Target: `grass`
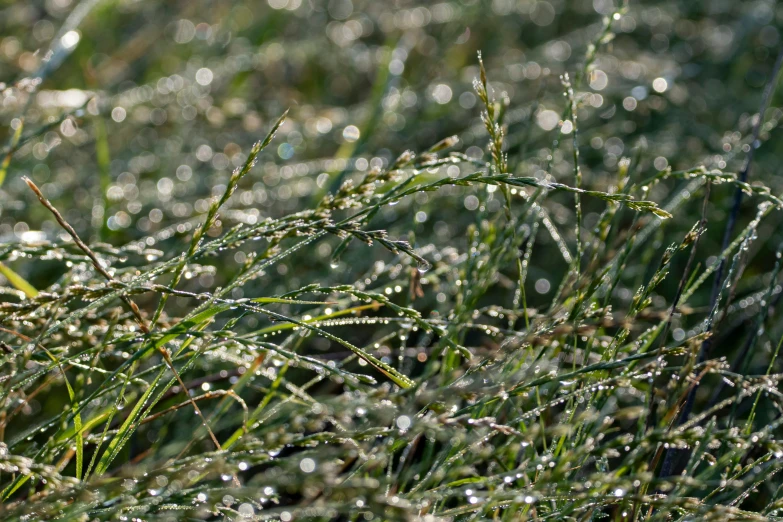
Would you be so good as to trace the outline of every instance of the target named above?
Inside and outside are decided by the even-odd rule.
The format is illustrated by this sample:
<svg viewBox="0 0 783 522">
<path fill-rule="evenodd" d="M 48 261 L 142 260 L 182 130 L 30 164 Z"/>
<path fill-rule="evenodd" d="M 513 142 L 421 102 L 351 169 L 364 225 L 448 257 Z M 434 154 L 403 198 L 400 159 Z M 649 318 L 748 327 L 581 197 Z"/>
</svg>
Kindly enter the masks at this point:
<svg viewBox="0 0 783 522">
<path fill-rule="evenodd" d="M 776 174 L 780 59 L 763 6 L 689 11 L 670 5 L 572 6 L 469 2 L 392 8 L 374 3 L 329 2 L 325 10 L 297 2 L 215 4 L 207 17 L 186 6 L 122 4 L 120 9 L 85 0 L 62 11 L 50 5 L 34 26 L 52 53 L 49 62 L 11 50 L 24 42 L 21 28 L 8 22 L 2 65 L 20 77 L 4 91 L 1 232 L 9 236 L 0 246 L 0 513 L 4 520 L 390 520 L 409 521 L 532 520 L 778 520 L 783 508 L 780 371 L 781 184 Z M 518 15 L 540 46 L 520 45 Z M 642 42 L 655 48 L 636 60 Z"/>
</svg>

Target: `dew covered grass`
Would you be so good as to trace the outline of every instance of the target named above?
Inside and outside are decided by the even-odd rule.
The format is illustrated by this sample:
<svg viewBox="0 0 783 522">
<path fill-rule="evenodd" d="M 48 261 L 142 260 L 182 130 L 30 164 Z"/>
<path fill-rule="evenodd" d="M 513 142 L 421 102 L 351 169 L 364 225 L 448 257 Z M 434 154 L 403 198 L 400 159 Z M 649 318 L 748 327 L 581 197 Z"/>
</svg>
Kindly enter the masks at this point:
<svg viewBox="0 0 783 522">
<path fill-rule="evenodd" d="M 665 2 L 454 0 L 439 2 L 344 0 L 147 1 L 51 0 L 6 3 L 0 21 L 0 158 L 0 516 L 2 520 L 151 521 L 207 520 L 556 521 L 779 520 L 783 514 L 783 432 L 781 284 L 781 67 L 781 11 L 774 2 Z"/>
</svg>

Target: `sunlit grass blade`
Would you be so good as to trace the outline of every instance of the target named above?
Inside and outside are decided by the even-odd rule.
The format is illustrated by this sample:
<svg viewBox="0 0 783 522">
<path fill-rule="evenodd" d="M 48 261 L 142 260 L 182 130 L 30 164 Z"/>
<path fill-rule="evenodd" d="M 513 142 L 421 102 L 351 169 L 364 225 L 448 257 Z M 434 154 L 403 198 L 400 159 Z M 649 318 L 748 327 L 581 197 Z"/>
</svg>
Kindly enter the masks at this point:
<svg viewBox="0 0 783 522">
<path fill-rule="evenodd" d="M 38 294 L 38 290 L 25 279 L 6 265 L 0 262 L 0 272 L 8 281 L 13 286 L 25 294 L 29 298 L 35 298 Z"/>
</svg>

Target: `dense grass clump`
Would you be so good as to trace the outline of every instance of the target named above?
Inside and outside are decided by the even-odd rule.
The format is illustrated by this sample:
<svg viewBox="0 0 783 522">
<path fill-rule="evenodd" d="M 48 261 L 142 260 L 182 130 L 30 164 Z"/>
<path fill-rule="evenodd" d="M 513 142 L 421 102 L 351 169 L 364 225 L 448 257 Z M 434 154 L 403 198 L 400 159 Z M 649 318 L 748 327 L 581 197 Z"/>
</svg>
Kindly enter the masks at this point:
<svg viewBox="0 0 783 522">
<path fill-rule="evenodd" d="M 612 1 L 448 1 L 440 3 L 272 0 L 265 2 L 104 2 L 84 0 L 16 3 L 4 8 L 0 72 L 5 79 L 0 117 L 6 138 L 0 174 L 0 517 L 4 520 L 372 520 L 388 521 L 549 520 L 775 520 L 783 516 L 783 470 L 780 273 L 783 250 L 779 130 L 780 10 L 768 1 L 613 5 Z"/>
</svg>

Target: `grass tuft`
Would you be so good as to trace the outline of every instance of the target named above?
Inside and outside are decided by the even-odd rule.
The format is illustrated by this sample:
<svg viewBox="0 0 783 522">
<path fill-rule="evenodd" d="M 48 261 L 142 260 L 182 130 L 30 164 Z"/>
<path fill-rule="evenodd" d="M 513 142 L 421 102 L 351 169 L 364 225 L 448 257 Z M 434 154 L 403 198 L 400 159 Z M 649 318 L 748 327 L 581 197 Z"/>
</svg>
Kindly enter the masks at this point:
<svg viewBox="0 0 783 522">
<path fill-rule="evenodd" d="M 783 514 L 783 411 L 780 362 L 783 247 L 777 132 L 783 119 L 778 86 L 782 62 L 775 11 L 765 2 L 692 5 L 530 2 L 331 2 L 121 3 L 111 7 L 87 0 L 6 7 L 0 69 L 10 80 L 1 90 L 0 123 L 5 133 L 0 180 L 0 512 L 2 520 L 145 520 L 620 521 L 779 520 Z"/>
</svg>

